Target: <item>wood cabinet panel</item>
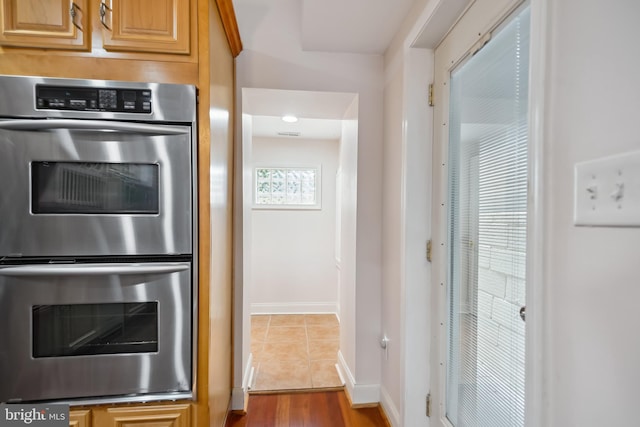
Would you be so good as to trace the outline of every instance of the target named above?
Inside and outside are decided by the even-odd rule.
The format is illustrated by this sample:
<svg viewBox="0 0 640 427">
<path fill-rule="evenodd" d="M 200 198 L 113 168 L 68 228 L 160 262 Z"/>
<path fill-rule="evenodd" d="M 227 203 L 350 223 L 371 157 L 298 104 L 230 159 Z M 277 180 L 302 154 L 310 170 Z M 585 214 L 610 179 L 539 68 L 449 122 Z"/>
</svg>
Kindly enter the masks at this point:
<svg viewBox="0 0 640 427">
<path fill-rule="evenodd" d="M 7 46 L 20 46 L 64 49 L 87 50 L 89 45 L 88 10 L 88 0 L 0 0 L 0 44 Z"/>
<path fill-rule="evenodd" d="M 190 0 L 108 0 L 102 2 L 108 7 L 102 6 L 105 12 L 103 20 L 103 46 L 106 51 L 113 51 L 158 52 L 180 54 L 190 54 L 190 14 L 191 9 Z"/>
<path fill-rule="evenodd" d="M 101 427 L 191 427 L 190 404 L 177 404 L 173 405 L 164 405 L 137 407 L 108 408 L 95 410 L 93 419 L 94 426 Z"/>
<path fill-rule="evenodd" d="M 91 427 L 91 410 L 71 410 L 69 414 L 69 423 L 70 427 Z"/>
</svg>

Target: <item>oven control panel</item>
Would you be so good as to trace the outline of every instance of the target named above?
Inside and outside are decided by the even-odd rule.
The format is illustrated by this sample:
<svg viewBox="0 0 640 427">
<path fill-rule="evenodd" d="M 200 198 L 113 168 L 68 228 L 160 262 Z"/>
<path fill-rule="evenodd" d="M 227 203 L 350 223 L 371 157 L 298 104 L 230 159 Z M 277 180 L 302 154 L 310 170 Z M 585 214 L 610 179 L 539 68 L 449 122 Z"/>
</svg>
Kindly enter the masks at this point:
<svg viewBox="0 0 640 427">
<path fill-rule="evenodd" d="M 118 112 L 151 114 L 152 110 L 152 93 L 150 89 L 135 89 L 74 87 L 43 85 L 36 85 L 36 108 L 46 110 L 66 110 L 85 111 Z"/>
</svg>

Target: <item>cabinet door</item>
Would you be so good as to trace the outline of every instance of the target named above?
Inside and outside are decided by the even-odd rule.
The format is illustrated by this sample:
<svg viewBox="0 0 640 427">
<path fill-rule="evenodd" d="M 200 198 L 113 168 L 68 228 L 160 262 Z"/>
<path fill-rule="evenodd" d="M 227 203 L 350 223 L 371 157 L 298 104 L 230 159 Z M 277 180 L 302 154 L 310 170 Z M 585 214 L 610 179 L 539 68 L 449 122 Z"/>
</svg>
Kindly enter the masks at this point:
<svg viewBox="0 0 640 427">
<path fill-rule="evenodd" d="M 106 51 L 130 51 L 163 53 L 190 54 L 190 0 L 102 0 L 100 13 L 103 26 L 103 45 Z"/>
<path fill-rule="evenodd" d="M 94 426 L 104 427 L 191 427 L 190 412 L 190 404 L 177 404 L 175 405 L 162 405 L 139 407 L 125 407 L 98 409 L 94 410 Z"/>
<path fill-rule="evenodd" d="M 89 39 L 87 0 L 0 0 L 0 44 L 7 46 L 84 50 L 88 49 Z"/>
<path fill-rule="evenodd" d="M 69 423 L 70 427 L 91 427 L 91 417 L 90 419 L 91 414 L 90 410 L 71 410 L 69 414 Z"/>
</svg>

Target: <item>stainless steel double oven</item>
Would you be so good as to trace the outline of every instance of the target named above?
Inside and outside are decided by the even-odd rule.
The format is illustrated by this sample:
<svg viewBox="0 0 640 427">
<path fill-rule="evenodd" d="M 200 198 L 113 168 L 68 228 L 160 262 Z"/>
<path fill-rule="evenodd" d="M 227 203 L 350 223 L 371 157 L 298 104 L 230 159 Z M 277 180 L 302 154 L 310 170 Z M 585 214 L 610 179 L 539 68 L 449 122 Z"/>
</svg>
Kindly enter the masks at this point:
<svg viewBox="0 0 640 427">
<path fill-rule="evenodd" d="M 195 319 L 197 295 L 196 140 L 196 94 L 193 86 L 6 76 L 0 76 L 0 402 L 41 401 L 59 400 L 78 403 L 161 400 L 193 397 L 195 349 Z"/>
</svg>

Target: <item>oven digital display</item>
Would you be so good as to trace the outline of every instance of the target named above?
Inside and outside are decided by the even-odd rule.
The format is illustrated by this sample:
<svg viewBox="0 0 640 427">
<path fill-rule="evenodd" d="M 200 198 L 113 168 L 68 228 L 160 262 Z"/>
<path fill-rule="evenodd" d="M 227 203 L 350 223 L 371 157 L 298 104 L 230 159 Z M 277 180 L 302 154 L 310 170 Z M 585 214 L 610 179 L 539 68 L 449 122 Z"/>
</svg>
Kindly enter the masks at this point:
<svg viewBox="0 0 640 427">
<path fill-rule="evenodd" d="M 31 162 L 32 214 L 144 214 L 157 215 L 159 211 L 159 166 L 155 164 L 130 164 L 71 162 Z"/>
<path fill-rule="evenodd" d="M 32 307 L 33 333 L 33 358 L 130 353 L 158 352 L 158 302 L 138 302 L 131 303 L 82 304 L 66 305 L 38 305 Z"/>
</svg>

